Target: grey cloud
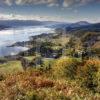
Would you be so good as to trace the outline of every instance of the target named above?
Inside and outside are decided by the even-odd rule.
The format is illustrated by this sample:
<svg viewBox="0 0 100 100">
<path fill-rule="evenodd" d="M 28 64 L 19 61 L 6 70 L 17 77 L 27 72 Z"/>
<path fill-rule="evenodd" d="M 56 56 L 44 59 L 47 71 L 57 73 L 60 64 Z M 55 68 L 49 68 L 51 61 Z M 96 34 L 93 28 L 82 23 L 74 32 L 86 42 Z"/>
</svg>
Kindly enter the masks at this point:
<svg viewBox="0 0 100 100">
<path fill-rule="evenodd" d="M 68 7 L 75 3 L 75 0 L 64 0 L 63 5 L 64 7 Z"/>
<path fill-rule="evenodd" d="M 5 4 L 11 6 L 13 4 L 13 0 L 0 0 L 0 5 Z"/>
<path fill-rule="evenodd" d="M 99 2 L 100 0 L 62 0 L 62 4 L 59 4 L 59 1 L 61 0 L 0 0 L 0 4 L 2 4 L 2 3 L 10 6 L 13 5 L 14 2 L 16 5 L 24 5 L 31 4 L 35 5 L 42 4 L 48 5 L 49 7 L 52 6 L 50 7 L 55 6 L 62 5 L 62 7 L 68 7 L 76 5 L 82 5 L 80 6 L 93 2 Z"/>
<path fill-rule="evenodd" d="M 5 3 L 10 6 L 13 4 L 13 0 L 5 0 Z"/>
<path fill-rule="evenodd" d="M 0 0 L 0 4 L 3 5 L 1 4 L 5 4 L 9 6 L 13 5 L 15 3 L 17 5 L 23 5 L 26 4 L 24 5 L 29 4 L 34 4 L 32 5 L 37 4 L 43 4 L 56 5 L 58 2 L 58 0 Z"/>
<path fill-rule="evenodd" d="M 93 2 L 99 2 L 100 0 L 64 0 L 63 5 L 63 7 L 68 7 L 74 5 L 79 6 L 77 5 L 82 5 L 80 6 Z"/>
<path fill-rule="evenodd" d="M 60 3 L 59 5 L 59 0 L 15 0 L 16 4 L 20 5 L 23 4 L 46 4 L 50 6 L 54 6 L 61 5 Z M 68 7 L 74 5 L 82 5 L 87 4 L 94 1 L 95 2 L 96 2 L 100 1 L 100 0 L 62 0 L 62 6 L 64 7 Z"/>
<path fill-rule="evenodd" d="M 54 4 L 59 3 L 57 1 L 59 0 L 16 0 L 15 3 L 19 5 L 28 4 L 49 4 L 56 5 Z"/>
</svg>

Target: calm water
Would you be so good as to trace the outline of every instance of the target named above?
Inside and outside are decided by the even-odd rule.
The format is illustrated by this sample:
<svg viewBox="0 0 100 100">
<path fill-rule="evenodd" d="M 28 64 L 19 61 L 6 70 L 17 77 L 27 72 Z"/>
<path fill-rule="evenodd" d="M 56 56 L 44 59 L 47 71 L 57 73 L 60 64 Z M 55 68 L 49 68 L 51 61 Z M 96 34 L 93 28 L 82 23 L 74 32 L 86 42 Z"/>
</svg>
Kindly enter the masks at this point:
<svg viewBox="0 0 100 100">
<path fill-rule="evenodd" d="M 25 41 L 29 40 L 29 37 L 32 36 L 37 35 L 43 33 L 49 33 L 55 31 L 52 29 L 41 26 L 29 26 L 27 27 L 13 28 L 0 31 L 0 58 L 2 56 L 13 55 L 20 52 L 21 51 L 27 50 L 29 48 L 23 47 L 6 47 L 9 46 L 14 43 L 17 42 Z"/>
</svg>

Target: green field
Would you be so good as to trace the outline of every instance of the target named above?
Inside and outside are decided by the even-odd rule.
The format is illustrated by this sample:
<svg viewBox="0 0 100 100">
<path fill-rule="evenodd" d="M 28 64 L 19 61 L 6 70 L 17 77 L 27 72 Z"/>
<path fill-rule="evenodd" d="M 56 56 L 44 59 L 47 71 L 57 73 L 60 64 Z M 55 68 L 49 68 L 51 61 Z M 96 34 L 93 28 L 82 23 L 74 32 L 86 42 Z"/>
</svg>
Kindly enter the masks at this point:
<svg viewBox="0 0 100 100">
<path fill-rule="evenodd" d="M 17 61 L 8 61 L 7 63 L 1 64 L 0 65 L 0 73 L 7 73 L 5 74 L 14 73 L 19 71 L 23 71 L 21 64 L 21 62 L 16 60 Z"/>
</svg>

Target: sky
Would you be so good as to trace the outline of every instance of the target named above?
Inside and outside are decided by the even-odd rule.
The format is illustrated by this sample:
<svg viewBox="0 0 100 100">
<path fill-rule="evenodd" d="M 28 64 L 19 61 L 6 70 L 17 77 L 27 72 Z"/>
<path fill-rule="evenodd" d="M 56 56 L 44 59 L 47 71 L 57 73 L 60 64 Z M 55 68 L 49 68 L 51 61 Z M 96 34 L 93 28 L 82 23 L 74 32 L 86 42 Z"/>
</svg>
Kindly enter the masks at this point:
<svg viewBox="0 0 100 100">
<path fill-rule="evenodd" d="M 100 0 L 0 0 L 0 19 L 11 19 L 28 20 L 33 20 L 54 21 L 67 22 L 71 22 L 86 21 L 95 23 L 100 22 Z"/>
</svg>

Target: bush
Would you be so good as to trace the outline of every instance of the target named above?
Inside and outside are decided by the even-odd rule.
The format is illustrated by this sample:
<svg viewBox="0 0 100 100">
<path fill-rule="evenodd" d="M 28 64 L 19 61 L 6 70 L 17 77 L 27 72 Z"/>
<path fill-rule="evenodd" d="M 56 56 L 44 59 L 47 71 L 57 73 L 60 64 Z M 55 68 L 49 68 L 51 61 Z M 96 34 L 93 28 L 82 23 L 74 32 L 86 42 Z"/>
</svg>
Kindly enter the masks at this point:
<svg viewBox="0 0 100 100">
<path fill-rule="evenodd" d="M 52 68 L 53 68 L 53 70 L 54 76 L 59 77 L 63 77 L 73 79 L 75 79 L 77 72 L 77 66 L 78 68 L 77 64 L 80 62 L 75 58 L 70 58 L 64 57 L 59 59 L 58 59 Z"/>
<path fill-rule="evenodd" d="M 0 81 L 4 80 L 5 78 L 5 76 L 1 74 L 0 75 Z"/>
<path fill-rule="evenodd" d="M 43 100 L 42 97 L 39 96 L 36 92 L 32 91 L 33 92 L 30 91 L 28 92 L 27 92 L 26 96 L 26 100 Z"/>
<path fill-rule="evenodd" d="M 52 59 L 46 59 L 46 61 L 45 59 L 41 65 L 40 70 L 44 72 L 50 71 L 54 62 L 54 60 Z"/>
<path fill-rule="evenodd" d="M 67 81 L 63 78 L 58 80 L 55 79 L 55 80 L 50 77 L 47 77 L 45 73 L 43 73 L 39 70 L 35 69 L 29 69 L 23 72 L 20 72 L 13 75 L 8 75 L 6 79 L 4 81 L 0 82 L 0 100 L 81 100 L 79 99 L 86 100 L 99 100 L 99 97 L 100 95 L 95 95 L 89 91 L 84 89 L 80 87 L 79 83 L 75 81 Z M 69 62 L 69 59 L 74 59 L 72 58 L 66 58 Z M 64 57 L 63 59 L 65 59 Z"/>
<path fill-rule="evenodd" d="M 95 59 L 95 60 L 94 59 L 91 59 L 86 61 L 85 65 L 84 65 L 84 68 L 83 68 L 84 80 L 83 81 L 84 85 L 88 88 L 93 91 L 93 92 L 100 91 L 100 88 L 99 87 L 100 87 L 100 60 L 99 59 Z M 97 88 L 99 88 L 97 89 Z M 99 90 L 98 89 L 99 89 Z"/>
<path fill-rule="evenodd" d="M 0 64 L 2 64 L 7 63 L 7 59 L 5 58 L 0 58 Z"/>
</svg>

